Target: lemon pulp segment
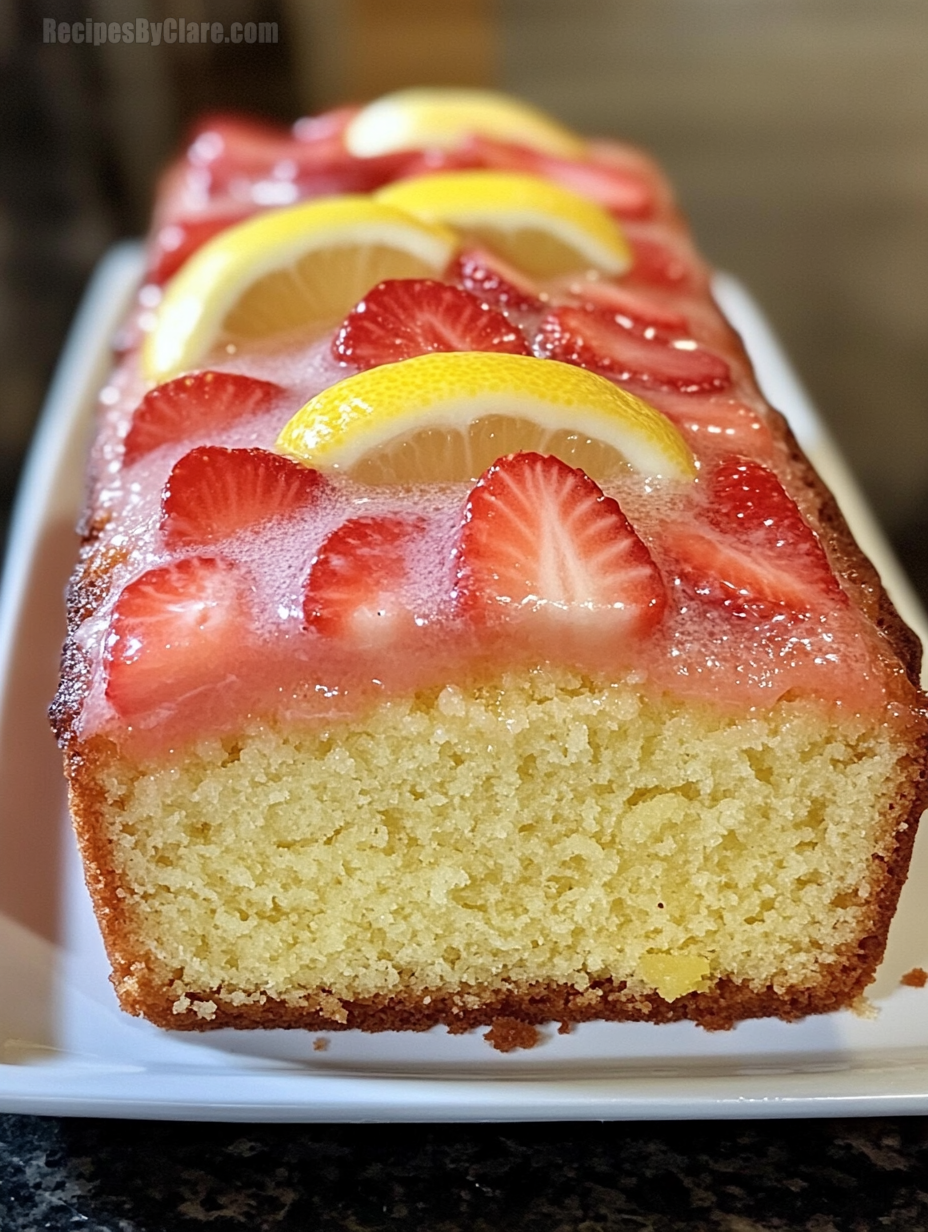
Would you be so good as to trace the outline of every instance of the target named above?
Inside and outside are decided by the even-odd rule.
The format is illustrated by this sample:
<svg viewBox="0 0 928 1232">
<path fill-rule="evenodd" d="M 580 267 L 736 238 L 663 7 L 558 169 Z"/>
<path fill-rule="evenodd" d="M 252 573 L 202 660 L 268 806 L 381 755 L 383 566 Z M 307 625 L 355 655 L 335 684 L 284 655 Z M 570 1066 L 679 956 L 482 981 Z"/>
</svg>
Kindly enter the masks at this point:
<svg viewBox="0 0 928 1232">
<path fill-rule="evenodd" d="M 335 324 L 373 285 L 385 278 L 435 276 L 442 274 L 457 246 L 456 236 L 443 225 L 429 223 L 369 197 L 351 195 L 318 200 L 268 213 L 225 230 L 196 252 L 169 283 L 142 351 L 143 372 L 148 379 L 159 383 L 198 364 L 213 350 L 224 345 L 261 340 L 301 328 L 310 337 Z"/>
<path fill-rule="evenodd" d="M 470 136 L 480 136 L 521 145 L 549 154 L 566 157 L 583 157 L 587 146 L 580 138 L 538 109 L 503 94 L 487 90 L 469 89 L 413 88 L 388 94 L 364 107 L 350 122 L 344 135 L 348 151 L 358 157 L 371 157 L 399 150 L 428 147 L 453 148 Z"/>
<path fill-rule="evenodd" d="M 675 426 L 655 408 L 598 375 L 558 361 L 490 352 L 431 353 L 355 374 L 319 393 L 291 418 L 278 437 L 277 450 L 308 465 L 344 472 L 361 481 L 377 483 L 472 480 L 501 455 L 531 448 L 557 455 L 601 479 L 621 464 L 650 475 L 689 480 L 696 474 L 691 452 Z"/>
<path fill-rule="evenodd" d="M 440 173 L 400 181 L 379 190 L 375 197 L 430 222 L 449 224 L 464 235 L 494 250 L 530 275 L 545 278 L 591 268 L 613 277 L 624 272 L 631 266 L 631 251 L 619 225 L 603 207 L 562 186 L 536 176 L 521 173 L 478 170 Z"/>
</svg>

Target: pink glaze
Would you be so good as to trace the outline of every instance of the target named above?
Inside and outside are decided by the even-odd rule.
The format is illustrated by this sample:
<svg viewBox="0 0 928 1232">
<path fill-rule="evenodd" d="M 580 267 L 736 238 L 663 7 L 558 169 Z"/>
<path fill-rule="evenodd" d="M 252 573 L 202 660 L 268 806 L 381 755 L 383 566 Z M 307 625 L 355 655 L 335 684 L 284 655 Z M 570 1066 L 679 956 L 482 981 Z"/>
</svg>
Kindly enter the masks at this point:
<svg viewBox="0 0 928 1232">
<path fill-rule="evenodd" d="M 853 711 L 876 712 L 906 701 L 905 675 L 874 629 L 850 603 L 814 616 L 783 613 L 758 617 L 713 608 L 683 582 L 661 540 L 662 525 L 699 517 L 700 484 L 649 481 L 631 473 L 606 486 L 656 559 L 669 594 L 668 613 L 657 632 L 644 640 L 616 644 L 589 637 L 555 637 L 521 626 L 480 629 L 455 612 L 453 549 L 471 484 L 369 489 L 336 476 L 313 507 L 243 532 L 220 544 L 171 552 L 159 528 L 161 490 L 176 460 L 201 444 L 271 449 L 282 426 L 309 397 L 354 371 L 331 358 L 328 340 L 212 357 L 208 366 L 274 381 L 285 391 L 274 409 L 207 437 L 197 434 L 123 466 L 122 441 L 144 389 L 137 370 L 137 341 L 151 324 L 160 291 L 148 285 L 124 334 L 126 352 L 101 396 L 100 430 L 93 452 L 93 507 L 101 514 L 98 550 L 114 560 L 107 597 L 76 633 L 91 666 L 91 684 L 78 724 L 82 735 L 100 732 L 156 750 L 231 731 L 277 714 L 288 721 L 322 722 L 359 713 L 373 702 L 444 684 L 497 674 L 512 665 L 557 661 L 607 679 L 632 681 L 651 694 L 668 693 L 740 712 L 769 705 L 789 693 Z M 727 360 L 733 383 L 723 393 L 692 395 L 649 389 L 636 390 L 682 428 L 702 468 L 721 454 L 734 452 L 759 459 L 791 486 L 785 456 L 737 339 L 708 295 L 708 275 L 674 212 L 668 190 L 651 165 L 635 152 L 603 145 L 590 165 L 591 180 L 599 163 L 620 166 L 640 189 L 633 214 L 642 217 L 642 192 L 652 204 L 648 220 L 628 223 L 629 236 L 643 260 L 613 285 L 630 305 Z M 112 611 L 125 584 L 157 565 L 195 553 L 223 556 L 252 580 L 251 619 L 242 630 L 233 674 L 146 715 L 116 715 L 105 694 Z M 303 620 L 303 589 L 313 558 L 325 536 L 351 516 L 415 512 L 425 523 L 401 598 L 416 618 L 389 640 L 359 645 L 308 630 Z M 228 214 L 248 203 L 249 188 L 280 172 L 282 154 L 293 155 L 295 192 L 313 196 L 321 166 L 309 127 L 268 138 L 245 126 L 211 142 L 201 132 L 190 156 L 167 176 L 157 219 L 162 230 L 177 218 Z M 583 301 L 583 278 L 538 288 L 544 305 Z M 342 115 L 315 131 L 330 152 L 339 138 Z M 791 490 L 807 517 L 813 517 L 808 492 Z M 538 313 L 518 321 L 530 340 Z M 597 284 L 595 303 L 609 302 L 609 286 Z M 407 163 L 395 160 L 391 172 L 402 175 Z"/>
</svg>

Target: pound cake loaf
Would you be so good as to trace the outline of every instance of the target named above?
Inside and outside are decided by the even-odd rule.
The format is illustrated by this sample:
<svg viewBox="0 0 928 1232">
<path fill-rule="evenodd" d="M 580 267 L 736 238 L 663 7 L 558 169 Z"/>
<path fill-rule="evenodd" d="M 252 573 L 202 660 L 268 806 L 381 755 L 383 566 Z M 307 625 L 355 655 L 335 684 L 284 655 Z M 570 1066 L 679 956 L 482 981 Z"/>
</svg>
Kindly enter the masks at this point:
<svg viewBox="0 0 928 1232">
<path fill-rule="evenodd" d="M 86 875 L 123 1008 L 168 1028 L 267 1027 L 464 1030 L 489 1023 L 499 1047 L 530 1040 L 534 1024 L 591 1020 L 694 1021 L 712 1029 L 767 1015 L 789 1020 L 853 1005 L 880 963 L 925 799 L 926 715 L 918 681 L 920 651 L 779 414 L 764 402 L 742 344 L 720 312 L 666 180 L 645 155 L 620 144 L 583 140 L 522 103 L 485 92 L 420 90 L 299 122 L 289 133 L 225 117 L 207 122 L 161 183 L 145 278 L 100 402 L 60 686 L 53 708 Z"/>
</svg>

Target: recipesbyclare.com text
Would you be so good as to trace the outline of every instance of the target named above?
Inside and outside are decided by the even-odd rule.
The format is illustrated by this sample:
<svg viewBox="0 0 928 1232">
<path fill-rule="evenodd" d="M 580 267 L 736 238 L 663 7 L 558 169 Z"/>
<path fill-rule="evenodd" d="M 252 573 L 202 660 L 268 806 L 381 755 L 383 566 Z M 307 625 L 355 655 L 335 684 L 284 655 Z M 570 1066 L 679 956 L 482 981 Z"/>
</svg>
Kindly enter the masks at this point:
<svg viewBox="0 0 928 1232">
<path fill-rule="evenodd" d="M 97 46 L 108 43 L 146 44 L 157 47 L 162 44 L 224 44 L 276 44 L 278 40 L 278 22 L 234 22 L 230 23 L 186 20 L 182 17 L 169 17 L 156 21 L 141 17 L 122 22 L 103 22 L 87 18 L 75 21 L 62 21 L 48 17 L 42 21 L 42 42 L 47 43 L 85 43 Z"/>
</svg>

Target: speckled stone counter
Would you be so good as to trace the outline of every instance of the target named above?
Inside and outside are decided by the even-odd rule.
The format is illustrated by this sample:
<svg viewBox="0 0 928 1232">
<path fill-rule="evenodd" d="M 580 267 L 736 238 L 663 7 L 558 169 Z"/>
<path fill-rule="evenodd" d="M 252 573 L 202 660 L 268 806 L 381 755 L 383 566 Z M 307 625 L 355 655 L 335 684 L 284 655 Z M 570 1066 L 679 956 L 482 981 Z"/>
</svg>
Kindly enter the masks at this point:
<svg viewBox="0 0 928 1232">
<path fill-rule="evenodd" d="M 672 1229 L 753 1232 L 763 1229 L 801 1229 L 810 1232 L 907 1232 L 928 1229 L 928 1119 L 721 1123 L 446 1126 L 228 1126 L 2 1116 L 0 1120 L 0 1229 L 4 1232 L 185 1232 L 196 1229 L 260 1232 L 387 1232 L 391 1230 L 507 1232 L 667 1232 Z"/>
</svg>

